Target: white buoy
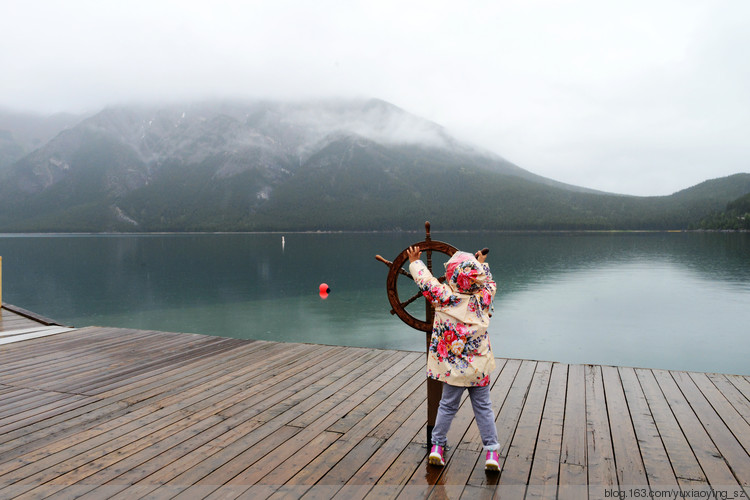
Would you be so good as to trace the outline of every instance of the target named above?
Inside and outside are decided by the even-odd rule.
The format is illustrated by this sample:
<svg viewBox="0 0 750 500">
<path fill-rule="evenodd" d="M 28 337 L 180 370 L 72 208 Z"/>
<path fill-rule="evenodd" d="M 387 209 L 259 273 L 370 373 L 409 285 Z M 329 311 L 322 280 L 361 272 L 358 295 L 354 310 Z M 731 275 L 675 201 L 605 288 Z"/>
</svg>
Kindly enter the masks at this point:
<svg viewBox="0 0 750 500">
<path fill-rule="evenodd" d="M 284 249 L 285 245 L 285 239 L 283 235 L 281 239 L 282 246 L 282 250 Z"/>
</svg>

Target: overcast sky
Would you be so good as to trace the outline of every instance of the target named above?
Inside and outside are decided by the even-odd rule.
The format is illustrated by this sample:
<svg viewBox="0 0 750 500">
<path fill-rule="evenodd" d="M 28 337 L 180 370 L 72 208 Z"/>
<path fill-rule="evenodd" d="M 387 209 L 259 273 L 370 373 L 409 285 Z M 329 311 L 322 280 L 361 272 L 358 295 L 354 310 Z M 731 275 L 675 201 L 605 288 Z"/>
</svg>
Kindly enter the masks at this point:
<svg viewBox="0 0 750 500">
<path fill-rule="evenodd" d="M 606 191 L 639 195 L 665 195 L 709 179 L 750 170 L 750 0 L 567 0 L 421 1 L 299 0 L 236 1 L 154 0 L 0 0 L 0 106 L 46 113 L 92 111 L 110 104 L 223 97 L 300 99 L 323 97 L 377 97 L 444 126 L 455 136 L 491 150 L 527 170 L 561 181 Z"/>
</svg>

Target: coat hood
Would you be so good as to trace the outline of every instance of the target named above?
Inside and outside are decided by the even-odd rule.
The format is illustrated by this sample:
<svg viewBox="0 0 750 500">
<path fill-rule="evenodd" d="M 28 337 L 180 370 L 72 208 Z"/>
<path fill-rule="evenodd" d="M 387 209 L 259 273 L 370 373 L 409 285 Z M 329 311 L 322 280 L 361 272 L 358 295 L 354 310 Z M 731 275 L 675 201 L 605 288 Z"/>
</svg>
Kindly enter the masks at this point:
<svg viewBox="0 0 750 500">
<path fill-rule="evenodd" d="M 449 260 L 445 265 L 446 269 L 446 282 L 454 291 L 464 294 L 474 294 L 481 290 L 487 278 L 487 276 L 482 266 L 472 254 L 465 252 L 457 251 Z"/>
</svg>

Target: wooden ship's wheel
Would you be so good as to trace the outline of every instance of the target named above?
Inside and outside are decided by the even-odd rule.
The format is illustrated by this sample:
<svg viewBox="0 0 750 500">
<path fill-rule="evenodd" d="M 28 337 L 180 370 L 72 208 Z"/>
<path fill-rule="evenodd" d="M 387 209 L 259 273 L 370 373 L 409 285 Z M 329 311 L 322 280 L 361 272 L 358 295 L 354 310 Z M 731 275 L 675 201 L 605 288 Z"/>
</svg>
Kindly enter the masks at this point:
<svg viewBox="0 0 750 500">
<path fill-rule="evenodd" d="M 416 294 L 405 300 L 400 299 L 398 282 L 399 276 L 405 276 L 409 278 L 413 290 L 416 286 L 412 277 L 402 266 L 408 261 L 407 248 L 397 255 L 393 262 L 387 260 L 379 255 L 374 257 L 389 266 L 386 284 L 388 299 L 392 308 L 391 313 L 397 316 L 408 325 L 418 330 L 426 332 L 426 346 L 429 351 L 434 313 L 432 305 L 425 299 L 426 320 L 420 320 L 406 310 L 407 306 L 423 295 L 417 288 Z M 442 383 L 427 377 L 427 438 L 428 448 L 431 441 L 431 433 L 434 426 L 438 406 L 442 392 Z M 432 252 L 436 251 L 451 257 L 458 250 L 450 244 L 439 241 L 432 241 L 430 233 L 430 222 L 425 222 L 426 235 L 425 240 L 414 244 L 425 254 L 428 268 L 432 273 Z M 446 279 L 442 277 L 438 280 L 442 282 Z"/>
<path fill-rule="evenodd" d="M 399 295 L 399 276 L 408 277 L 412 290 L 415 284 L 411 275 L 402 267 L 408 259 L 406 248 L 391 262 L 387 261 L 379 256 L 375 256 L 390 267 L 387 277 L 386 286 L 388 298 L 392 308 L 391 313 L 397 315 L 400 319 L 413 328 L 426 332 L 432 332 L 432 318 L 428 317 L 424 320 L 418 319 L 405 308 L 423 295 L 418 289 L 415 294 L 403 301 Z M 440 252 L 450 257 L 456 253 L 457 249 L 448 243 L 426 239 L 426 240 L 413 244 L 427 255 L 428 268 L 432 273 L 432 252 Z M 441 275 L 438 279 L 441 283 L 445 281 L 445 277 Z M 428 302 L 426 307 L 430 307 Z"/>
</svg>

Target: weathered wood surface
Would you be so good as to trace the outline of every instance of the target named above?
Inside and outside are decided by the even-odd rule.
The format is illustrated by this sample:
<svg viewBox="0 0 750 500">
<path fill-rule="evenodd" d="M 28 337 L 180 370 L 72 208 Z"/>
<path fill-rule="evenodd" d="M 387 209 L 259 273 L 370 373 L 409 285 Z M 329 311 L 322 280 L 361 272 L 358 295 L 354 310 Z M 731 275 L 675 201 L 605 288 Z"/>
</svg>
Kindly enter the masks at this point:
<svg viewBox="0 0 750 500">
<path fill-rule="evenodd" d="M 35 327 L 24 328 L 13 330 L 4 330 L 0 331 L 0 345 L 13 343 L 66 332 L 73 330 L 72 328 L 55 326 L 48 326 L 40 325 Z"/>
<path fill-rule="evenodd" d="M 738 499 L 750 492 L 750 377 L 744 376 L 499 359 L 491 392 L 499 430 L 501 473 L 484 473 L 480 439 L 466 398 L 449 433 L 448 465 L 442 470 L 426 464 L 424 353 L 230 339 L 199 335 L 91 327 L 0 346 L 0 498 L 342 498 L 649 498 L 676 498 L 675 494 L 701 491 Z M 0 331 L 33 327 L 4 311 Z"/>
<path fill-rule="evenodd" d="M 0 310 L 0 333 L 29 328 L 39 328 L 47 325 L 28 317 L 26 317 L 4 306 Z"/>
</svg>

